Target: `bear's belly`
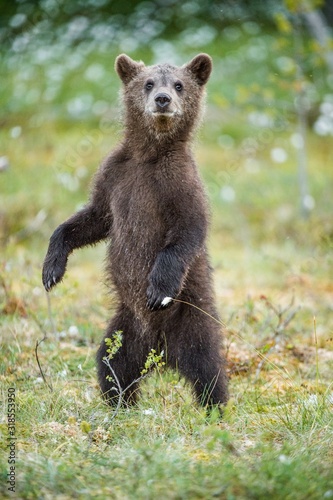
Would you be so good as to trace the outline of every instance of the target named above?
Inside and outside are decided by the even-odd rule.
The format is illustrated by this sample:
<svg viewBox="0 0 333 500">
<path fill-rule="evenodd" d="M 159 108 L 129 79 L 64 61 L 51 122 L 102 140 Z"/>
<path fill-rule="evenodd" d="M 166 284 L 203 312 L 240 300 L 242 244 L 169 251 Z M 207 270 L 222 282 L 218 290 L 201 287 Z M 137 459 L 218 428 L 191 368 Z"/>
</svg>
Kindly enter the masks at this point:
<svg viewBox="0 0 333 500">
<path fill-rule="evenodd" d="M 154 179 L 147 169 L 141 169 L 135 177 L 127 172 L 114 188 L 111 197 L 110 206 L 113 219 L 107 265 L 110 277 L 122 301 L 129 305 L 136 304 L 135 309 L 146 307 L 146 293 L 148 285 L 148 277 L 159 251 L 163 249 L 168 229 L 166 221 L 169 219 L 165 213 L 167 203 L 159 198 Z M 136 165 L 131 165 L 132 170 Z"/>
<path fill-rule="evenodd" d="M 144 217 L 141 211 L 137 211 L 136 215 L 132 214 L 126 218 L 120 217 L 115 218 L 111 234 L 111 239 L 108 254 L 107 266 L 110 278 L 121 300 L 131 307 L 138 308 L 146 307 L 146 292 L 148 285 L 148 277 L 158 253 L 164 246 L 165 234 L 165 230 L 160 221 L 153 220 L 155 217 Z"/>
</svg>

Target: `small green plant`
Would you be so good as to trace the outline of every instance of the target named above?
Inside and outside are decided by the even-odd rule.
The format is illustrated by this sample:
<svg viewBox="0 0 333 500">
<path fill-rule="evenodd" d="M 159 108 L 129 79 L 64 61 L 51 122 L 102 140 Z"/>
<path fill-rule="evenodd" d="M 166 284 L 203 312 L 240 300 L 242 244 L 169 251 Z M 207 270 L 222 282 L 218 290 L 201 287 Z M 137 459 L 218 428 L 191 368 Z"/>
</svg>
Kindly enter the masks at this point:
<svg viewBox="0 0 333 500">
<path fill-rule="evenodd" d="M 120 330 L 116 331 L 115 331 L 112 337 L 113 338 L 105 338 L 105 342 L 107 346 L 108 359 L 113 359 L 115 355 L 118 351 L 122 345 L 123 332 Z"/>
<path fill-rule="evenodd" d="M 145 364 L 145 366 L 141 372 L 141 376 L 145 376 L 149 371 L 151 369 L 154 367 L 158 368 L 164 366 L 166 362 L 162 361 L 164 355 L 164 351 L 162 350 L 160 354 L 156 354 L 156 350 L 152 348 L 148 355 Z"/>
<path fill-rule="evenodd" d="M 122 345 L 122 330 L 115 331 L 111 338 L 108 337 L 104 339 L 107 347 L 107 351 L 108 355 L 103 359 L 105 360 L 109 360 L 113 359 L 115 355 L 118 351 Z M 107 380 L 111 382 L 114 381 L 114 380 L 111 375 L 107 375 Z"/>
<path fill-rule="evenodd" d="M 164 366 L 166 362 L 162 361 L 165 352 L 163 351 L 159 354 L 157 354 L 155 349 L 151 349 L 146 359 L 144 367 L 141 371 L 139 377 L 133 381 L 130 385 L 125 388 L 122 387 L 115 371 L 110 362 L 114 357 L 122 345 L 123 332 L 120 330 L 114 332 L 111 338 L 109 337 L 105 338 L 105 342 L 107 346 L 107 351 L 108 355 L 103 358 L 103 361 L 107 366 L 112 374 L 105 377 L 110 382 L 115 382 L 115 390 L 118 394 L 118 400 L 116 408 L 111 418 L 114 418 L 117 414 L 122 403 L 124 394 L 131 386 L 139 382 L 147 376 L 148 374 L 154 367 L 158 368 Z"/>
</svg>

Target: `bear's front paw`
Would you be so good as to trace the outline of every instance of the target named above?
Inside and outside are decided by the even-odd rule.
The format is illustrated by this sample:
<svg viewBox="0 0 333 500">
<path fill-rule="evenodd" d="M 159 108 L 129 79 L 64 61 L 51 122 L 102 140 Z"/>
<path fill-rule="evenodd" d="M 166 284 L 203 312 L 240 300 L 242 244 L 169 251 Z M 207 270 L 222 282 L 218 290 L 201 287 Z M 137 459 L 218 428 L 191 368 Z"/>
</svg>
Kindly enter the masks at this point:
<svg viewBox="0 0 333 500">
<path fill-rule="evenodd" d="M 67 261 L 67 259 L 63 257 L 52 257 L 54 258 L 46 257 L 43 268 L 42 277 L 43 284 L 47 292 L 51 290 L 55 285 L 61 281 L 65 273 Z"/>
<path fill-rule="evenodd" d="M 152 311 L 156 311 L 162 309 L 164 309 L 172 305 L 173 299 L 172 297 L 166 296 L 166 294 L 157 290 L 151 285 L 148 287 L 147 294 L 147 305 L 148 309 Z"/>
</svg>

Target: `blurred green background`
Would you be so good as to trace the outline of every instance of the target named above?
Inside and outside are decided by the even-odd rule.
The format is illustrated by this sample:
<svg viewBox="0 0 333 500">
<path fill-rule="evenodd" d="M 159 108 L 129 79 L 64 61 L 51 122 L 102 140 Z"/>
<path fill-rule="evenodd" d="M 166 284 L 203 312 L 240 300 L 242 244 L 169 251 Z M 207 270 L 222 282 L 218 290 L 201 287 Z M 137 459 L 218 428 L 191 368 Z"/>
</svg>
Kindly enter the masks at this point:
<svg viewBox="0 0 333 500">
<path fill-rule="evenodd" d="M 284 250 L 286 266 L 290 255 L 299 252 L 308 267 L 309 258 L 324 278 L 331 272 L 333 231 L 332 161 L 333 109 L 333 83 L 332 2 L 288 1 L 251 2 L 191 1 L 179 2 L 172 0 L 119 2 L 103 0 L 73 1 L 55 0 L 19 1 L 0 3 L 1 76 L 0 137 L 0 242 L 7 262 L 17 254 L 34 256 L 38 272 L 52 230 L 86 201 L 91 176 L 101 160 L 121 137 L 120 82 L 114 70 L 114 59 L 122 51 L 149 64 L 165 61 L 182 65 L 200 51 L 208 52 L 213 57 L 214 71 L 209 83 L 206 116 L 195 146 L 197 156 L 213 207 L 213 226 L 211 248 L 215 268 L 234 268 L 240 253 L 253 250 L 264 255 L 269 245 L 276 259 Z M 228 261 L 228 250 L 235 261 Z"/>
</svg>

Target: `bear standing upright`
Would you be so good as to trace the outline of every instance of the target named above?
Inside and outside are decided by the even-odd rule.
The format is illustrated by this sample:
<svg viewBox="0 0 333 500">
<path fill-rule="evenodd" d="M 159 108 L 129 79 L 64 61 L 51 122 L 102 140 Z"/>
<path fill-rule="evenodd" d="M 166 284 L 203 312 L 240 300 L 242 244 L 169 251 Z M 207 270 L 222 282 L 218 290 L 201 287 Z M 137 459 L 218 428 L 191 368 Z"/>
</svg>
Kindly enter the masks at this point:
<svg viewBox="0 0 333 500">
<path fill-rule="evenodd" d="M 228 397 L 225 361 L 221 353 L 221 335 L 219 326 L 209 315 L 216 317 L 210 269 L 205 244 L 208 222 L 208 212 L 205 194 L 191 151 L 191 137 L 200 118 L 205 92 L 204 87 L 211 73 L 212 61 L 208 55 L 201 53 L 181 68 L 166 64 L 147 66 L 122 54 L 116 60 L 115 68 L 123 83 L 123 98 L 125 106 L 125 131 L 123 141 L 105 160 L 96 174 L 89 203 L 57 228 L 51 238 L 43 269 L 43 282 L 47 292 L 64 277 L 69 254 L 75 249 L 105 239 L 109 240 L 107 270 L 118 300 L 117 310 L 107 329 L 105 337 L 110 339 L 116 331 L 122 331 L 122 345 L 110 362 L 123 390 L 131 385 L 124 395 L 124 403 L 136 400 L 137 384 L 131 384 L 139 377 L 151 348 L 164 353 L 166 365 L 178 370 L 192 384 L 198 401 L 203 405 L 225 404 Z M 116 386 L 103 359 L 108 354 L 104 338 L 97 354 L 98 376 L 103 396 L 111 403 L 115 402 Z"/>
</svg>

